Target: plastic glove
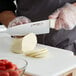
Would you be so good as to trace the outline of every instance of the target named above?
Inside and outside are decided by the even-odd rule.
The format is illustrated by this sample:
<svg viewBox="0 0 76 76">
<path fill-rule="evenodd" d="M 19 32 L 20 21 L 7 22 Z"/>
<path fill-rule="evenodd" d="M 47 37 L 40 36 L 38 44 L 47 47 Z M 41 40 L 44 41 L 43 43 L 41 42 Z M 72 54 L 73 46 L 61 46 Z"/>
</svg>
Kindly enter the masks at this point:
<svg viewBox="0 0 76 76">
<path fill-rule="evenodd" d="M 56 11 L 51 15 L 50 14 L 49 18 L 56 19 L 55 28 L 56 29 L 58 30 L 63 28 L 64 29 L 69 30 L 73 29 L 76 25 L 76 6 L 75 6 L 71 4 L 67 3 L 66 5 L 65 3 L 65 6 L 61 8 Z"/>
<path fill-rule="evenodd" d="M 26 17 L 22 16 L 18 17 L 17 17 L 10 22 L 8 26 L 8 28 L 11 27 L 18 25 L 25 24 L 31 22 L 31 20 Z"/>
</svg>

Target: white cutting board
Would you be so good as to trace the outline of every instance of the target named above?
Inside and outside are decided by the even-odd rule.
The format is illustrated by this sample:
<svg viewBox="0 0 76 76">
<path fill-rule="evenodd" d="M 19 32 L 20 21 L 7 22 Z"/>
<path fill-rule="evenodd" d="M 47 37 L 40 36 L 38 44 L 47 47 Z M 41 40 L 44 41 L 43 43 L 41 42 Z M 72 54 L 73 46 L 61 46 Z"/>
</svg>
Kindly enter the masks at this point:
<svg viewBox="0 0 76 76">
<path fill-rule="evenodd" d="M 11 53 L 10 48 L 12 40 L 10 36 L 8 34 L 4 33 L 2 33 L 4 34 L 0 33 L 0 54 L 3 55 L 1 54 L 5 55 L 3 54 L 8 55 L 12 55 L 14 58 L 14 56 L 18 56 L 23 58 L 27 60 L 28 61 L 27 72 L 29 72 L 35 74 L 39 76 L 59 76 L 61 74 L 67 72 L 65 71 L 69 71 L 69 70 L 74 68 L 75 66 L 76 68 L 76 57 L 74 57 L 72 52 L 67 50 L 60 49 L 52 47 L 39 44 L 38 44 L 37 48 L 38 47 L 42 46 L 40 47 L 46 47 L 48 49 L 49 53 L 49 57 L 48 57 L 41 59 L 37 59 L 26 57 L 20 54 L 17 54 Z"/>
<path fill-rule="evenodd" d="M 41 59 L 37 59 L 26 57 L 20 54 L 15 54 L 10 51 L 10 47 L 12 42 L 12 39 L 9 34 L 5 33 L 0 33 L 0 54 L 3 55 L 10 55 L 14 57 L 15 56 L 17 56 L 18 58 L 18 56 L 23 58 L 27 60 L 28 62 L 27 70 L 26 71 L 37 75 L 40 76 L 58 76 L 63 73 L 65 73 L 65 72 L 70 70 L 76 67 L 76 57 L 73 56 L 73 52 L 66 50 L 56 48 L 52 47 L 39 44 L 38 44 L 37 48 L 38 47 L 42 46 L 40 47 L 46 47 L 48 49 L 49 53 L 49 57 L 48 57 Z M 4 31 L 4 28 L 0 28 L 3 29 Z"/>
</svg>

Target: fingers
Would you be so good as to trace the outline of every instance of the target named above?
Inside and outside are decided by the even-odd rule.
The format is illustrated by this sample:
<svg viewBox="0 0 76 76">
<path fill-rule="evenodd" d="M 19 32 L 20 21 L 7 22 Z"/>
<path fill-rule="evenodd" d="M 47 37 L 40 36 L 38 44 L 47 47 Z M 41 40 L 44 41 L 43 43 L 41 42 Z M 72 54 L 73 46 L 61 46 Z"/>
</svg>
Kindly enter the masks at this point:
<svg viewBox="0 0 76 76">
<path fill-rule="evenodd" d="M 18 17 L 17 17 L 9 23 L 8 27 L 12 27 L 18 25 L 25 24 L 31 22 L 31 20 L 26 17 L 22 16 Z"/>
<path fill-rule="evenodd" d="M 60 9 L 57 9 L 53 14 L 49 16 L 49 19 L 56 19 L 58 16 L 60 12 Z"/>
<path fill-rule="evenodd" d="M 23 24 L 31 22 L 31 20 L 29 18 L 22 16 L 18 18 L 21 23 Z"/>
<path fill-rule="evenodd" d="M 61 29 L 61 26 L 60 19 L 57 19 L 55 25 L 55 29 L 57 30 Z"/>
<path fill-rule="evenodd" d="M 66 21 L 65 16 L 64 14 L 64 17 L 60 18 L 62 17 L 60 17 L 56 20 L 55 27 L 56 30 L 65 29 L 66 30 L 70 30 L 70 27 L 68 26 L 70 26 L 68 22 Z"/>
</svg>

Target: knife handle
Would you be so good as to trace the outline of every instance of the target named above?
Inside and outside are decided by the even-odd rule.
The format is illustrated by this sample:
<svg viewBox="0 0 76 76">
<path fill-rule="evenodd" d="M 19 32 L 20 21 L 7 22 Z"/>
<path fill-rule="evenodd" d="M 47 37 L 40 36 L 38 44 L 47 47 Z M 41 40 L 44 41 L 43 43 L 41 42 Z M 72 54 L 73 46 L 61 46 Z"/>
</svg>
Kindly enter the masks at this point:
<svg viewBox="0 0 76 76">
<path fill-rule="evenodd" d="M 54 29 L 55 27 L 55 25 L 56 19 L 49 19 L 50 28 Z"/>
</svg>

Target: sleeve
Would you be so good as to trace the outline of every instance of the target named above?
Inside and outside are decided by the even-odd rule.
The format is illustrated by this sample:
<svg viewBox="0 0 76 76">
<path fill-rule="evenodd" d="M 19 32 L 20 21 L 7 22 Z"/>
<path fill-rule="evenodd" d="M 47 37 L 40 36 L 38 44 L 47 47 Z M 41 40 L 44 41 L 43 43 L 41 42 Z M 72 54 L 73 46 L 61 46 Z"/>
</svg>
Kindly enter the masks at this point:
<svg viewBox="0 0 76 76">
<path fill-rule="evenodd" d="M 9 10 L 14 12 L 16 8 L 15 3 L 14 5 L 14 0 L 0 0 L 0 12 L 4 11 Z"/>
<path fill-rule="evenodd" d="M 70 0 L 70 3 L 75 3 L 76 1 L 76 0 Z"/>
</svg>

